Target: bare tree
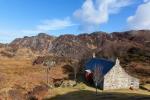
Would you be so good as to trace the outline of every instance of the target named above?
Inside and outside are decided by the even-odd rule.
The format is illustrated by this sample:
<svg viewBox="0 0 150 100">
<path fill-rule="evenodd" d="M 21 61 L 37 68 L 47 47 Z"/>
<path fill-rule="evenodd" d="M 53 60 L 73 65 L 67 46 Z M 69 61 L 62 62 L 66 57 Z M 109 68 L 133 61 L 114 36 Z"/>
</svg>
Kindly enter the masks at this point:
<svg viewBox="0 0 150 100">
<path fill-rule="evenodd" d="M 46 70 L 46 76 L 47 86 L 49 83 L 49 70 L 55 65 L 55 61 L 49 60 L 44 61 L 43 63 L 46 67 L 45 66 Z"/>
<path fill-rule="evenodd" d="M 74 62 L 73 65 L 74 73 L 74 77 L 75 83 L 77 80 L 77 71 L 78 67 L 77 66 L 77 62 Z"/>
<path fill-rule="evenodd" d="M 100 86 L 100 84 L 103 80 L 104 77 L 102 72 L 103 68 L 101 66 L 95 65 L 93 77 L 94 82 L 96 89 L 96 95 L 97 93 L 97 88 L 99 84 Z"/>
<path fill-rule="evenodd" d="M 69 62 L 73 69 L 74 73 L 74 80 L 76 83 L 77 79 L 77 76 L 78 64 L 79 61 L 74 59 L 70 59 L 70 61 Z"/>
</svg>

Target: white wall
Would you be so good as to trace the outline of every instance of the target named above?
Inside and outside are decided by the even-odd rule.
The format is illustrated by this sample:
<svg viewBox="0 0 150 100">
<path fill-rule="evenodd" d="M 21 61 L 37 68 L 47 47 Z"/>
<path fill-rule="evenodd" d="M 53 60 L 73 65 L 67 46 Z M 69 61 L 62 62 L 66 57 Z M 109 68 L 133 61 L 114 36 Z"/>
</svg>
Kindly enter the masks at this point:
<svg viewBox="0 0 150 100">
<path fill-rule="evenodd" d="M 113 89 L 129 88 L 131 87 L 135 88 L 139 88 L 139 79 L 133 77 L 127 74 L 124 69 L 120 66 L 120 63 L 118 59 L 117 58 L 116 63 L 113 67 L 104 77 L 104 90 Z"/>
</svg>

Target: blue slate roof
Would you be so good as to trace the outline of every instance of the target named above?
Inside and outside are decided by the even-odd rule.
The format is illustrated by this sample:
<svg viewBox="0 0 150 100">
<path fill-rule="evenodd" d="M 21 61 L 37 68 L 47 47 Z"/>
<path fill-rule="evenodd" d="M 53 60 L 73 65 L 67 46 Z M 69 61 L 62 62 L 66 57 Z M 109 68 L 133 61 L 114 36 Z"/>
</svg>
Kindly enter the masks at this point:
<svg viewBox="0 0 150 100">
<path fill-rule="evenodd" d="M 85 65 L 85 70 L 88 70 L 89 69 L 93 71 L 95 67 L 96 66 L 101 67 L 102 71 L 103 76 L 104 75 L 113 67 L 115 63 L 111 61 L 105 59 L 95 58 L 91 58 L 93 59 L 89 59 Z"/>
</svg>

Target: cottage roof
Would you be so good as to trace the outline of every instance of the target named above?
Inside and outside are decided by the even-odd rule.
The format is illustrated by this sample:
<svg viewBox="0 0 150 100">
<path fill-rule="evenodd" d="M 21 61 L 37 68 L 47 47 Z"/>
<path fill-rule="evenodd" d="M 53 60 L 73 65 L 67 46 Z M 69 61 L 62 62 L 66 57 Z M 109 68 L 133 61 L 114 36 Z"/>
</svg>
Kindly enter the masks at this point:
<svg viewBox="0 0 150 100">
<path fill-rule="evenodd" d="M 89 69 L 93 71 L 95 67 L 96 66 L 101 67 L 102 71 L 102 74 L 105 75 L 115 64 L 115 63 L 109 60 L 97 58 L 91 58 L 93 59 L 89 59 L 86 63 L 85 66 L 85 70 L 89 70 Z"/>
</svg>

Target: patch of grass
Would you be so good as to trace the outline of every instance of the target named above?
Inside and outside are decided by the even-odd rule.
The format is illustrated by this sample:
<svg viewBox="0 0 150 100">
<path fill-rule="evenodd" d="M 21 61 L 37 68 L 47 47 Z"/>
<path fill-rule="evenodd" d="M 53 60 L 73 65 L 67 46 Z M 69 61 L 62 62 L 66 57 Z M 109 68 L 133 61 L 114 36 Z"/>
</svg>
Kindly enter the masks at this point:
<svg viewBox="0 0 150 100">
<path fill-rule="evenodd" d="M 147 84 L 143 86 L 149 90 L 150 90 L 150 84 Z"/>
<path fill-rule="evenodd" d="M 146 91 L 150 92 L 150 84 L 144 84 L 146 85 L 142 85 L 139 87 L 143 90 L 147 90 Z"/>
<path fill-rule="evenodd" d="M 18 85 L 19 85 L 26 88 L 32 88 L 34 85 L 39 84 L 39 83 L 44 81 L 45 70 L 42 67 L 38 66 L 32 66 L 32 64 L 31 59 L 19 58 L 20 59 L 13 58 L 9 59 L 11 58 L 6 58 L 2 59 L 1 57 L 0 62 L 0 76 L 2 80 L 1 79 L 0 86 L 0 91 L 4 88 L 10 88 L 17 84 Z"/>
</svg>

